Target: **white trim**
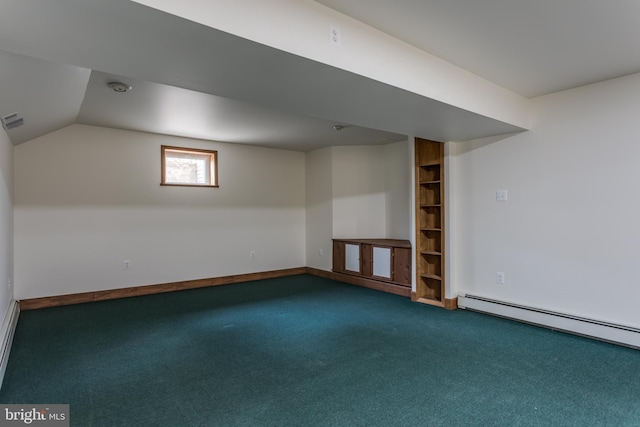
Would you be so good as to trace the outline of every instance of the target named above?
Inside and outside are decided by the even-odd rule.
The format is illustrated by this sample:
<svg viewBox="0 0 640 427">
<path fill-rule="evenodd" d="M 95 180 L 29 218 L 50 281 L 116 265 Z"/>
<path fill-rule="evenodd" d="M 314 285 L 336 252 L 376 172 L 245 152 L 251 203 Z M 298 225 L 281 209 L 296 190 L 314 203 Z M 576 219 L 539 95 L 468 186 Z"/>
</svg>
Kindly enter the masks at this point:
<svg viewBox="0 0 640 427">
<path fill-rule="evenodd" d="M 531 307 L 491 299 L 462 293 L 458 298 L 458 307 L 461 308 L 499 316 L 552 329 L 570 333 L 630 347 L 640 349 L 640 329 L 634 327 L 607 322 Z"/>
<path fill-rule="evenodd" d="M 18 320 L 20 310 L 18 302 L 14 300 L 10 301 L 0 332 L 1 341 L 0 342 L 0 389 L 4 379 L 14 335 Z"/>
<path fill-rule="evenodd" d="M 416 204 L 416 177 L 415 140 L 415 136 L 409 134 L 408 138 L 409 150 L 409 161 L 410 181 L 409 179 L 410 187 L 409 207 L 410 215 L 410 234 L 412 265 L 411 291 L 416 293 L 417 287 L 417 245 Z"/>
</svg>

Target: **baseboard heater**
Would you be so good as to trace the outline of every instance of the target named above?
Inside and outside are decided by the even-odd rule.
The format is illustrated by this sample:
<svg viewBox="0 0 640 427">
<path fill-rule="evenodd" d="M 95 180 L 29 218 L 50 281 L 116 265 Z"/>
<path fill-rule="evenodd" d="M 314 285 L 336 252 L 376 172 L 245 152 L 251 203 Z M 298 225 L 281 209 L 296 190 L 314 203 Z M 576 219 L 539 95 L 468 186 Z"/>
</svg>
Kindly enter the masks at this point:
<svg viewBox="0 0 640 427">
<path fill-rule="evenodd" d="M 475 311 L 498 316 L 551 329 L 587 337 L 633 348 L 640 349 L 640 329 L 624 325 L 617 324 L 531 307 L 515 304 L 467 294 L 458 296 L 458 307 L 464 309 Z"/>
<path fill-rule="evenodd" d="M 12 300 L 9 305 L 8 309 L 0 330 L 0 388 L 1 388 L 7 366 L 13 338 L 19 315 L 19 304 L 14 300 Z"/>
</svg>

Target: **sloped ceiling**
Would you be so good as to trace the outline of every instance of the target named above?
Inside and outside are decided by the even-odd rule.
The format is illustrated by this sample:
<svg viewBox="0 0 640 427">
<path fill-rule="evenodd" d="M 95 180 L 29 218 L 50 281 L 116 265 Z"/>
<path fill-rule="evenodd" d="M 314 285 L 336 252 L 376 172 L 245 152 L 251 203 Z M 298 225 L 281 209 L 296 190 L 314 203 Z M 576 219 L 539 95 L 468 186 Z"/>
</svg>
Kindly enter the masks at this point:
<svg viewBox="0 0 640 427">
<path fill-rule="evenodd" d="M 411 135 L 438 140 L 462 140 L 523 130 L 519 127 L 495 120 L 335 68 L 256 43 L 125 0 L 3 0 L 0 16 L 0 117 L 17 112 L 23 115 L 26 125 L 7 132 L 14 143 L 20 143 L 75 122 L 208 139 L 302 150 L 329 145 L 390 142 Z M 532 2 L 525 0 L 352 0 L 345 2 L 318 0 L 324 4 L 525 96 L 534 96 L 640 71 L 640 61 L 635 45 L 640 36 L 640 7 L 637 2 L 581 0 Z M 128 94 L 116 94 L 106 91 L 105 80 L 125 80 L 135 88 Z M 329 129 L 335 123 L 350 125 L 338 134 Z"/>
<path fill-rule="evenodd" d="M 306 151 L 326 146 L 341 145 L 384 144 L 405 139 L 406 135 L 351 125 L 342 122 L 289 113 L 241 101 L 176 87 L 92 70 L 85 68 L 0 51 L 0 117 L 17 113 L 25 119 L 25 125 L 6 131 L 15 145 L 75 123 L 210 140 L 251 144 L 283 149 Z M 108 87 L 108 82 L 124 81 L 134 88 L 128 93 L 116 93 Z M 344 126 L 341 131 L 332 130 L 334 125 Z"/>
<path fill-rule="evenodd" d="M 376 144 L 404 138 L 408 134 L 440 140 L 458 140 L 518 131 L 522 128 L 491 119 L 344 71 L 253 42 L 124 0 L 58 0 L 52 3 L 33 0 L 9 0 L 3 2 L 3 12 L 0 16 L 0 50 L 91 70 L 140 83 L 151 82 L 157 85 L 142 85 L 141 95 L 154 88 L 166 92 L 168 86 L 234 100 L 253 105 L 243 112 L 245 119 L 237 133 L 250 132 L 249 143 L 304 150 L 328 145 L 357 143 L 366 139 Z M 94 85 L 90 85 L 86 100 L 87 111 L 80 111 L 80 102 L 76 119 L 83 123 L 107 124 L 118 127 L 165 132 L 159 124 L 167 124 L 163 116 L 147 117 L 139 111 L 152 112 L 158 105 L 138 106 L 125 115 L 126 103 L 116 109 L 103 110 L 99 118 Z M 33 123 L 30 104 L 19 108 L 0 99 L 0 115 L 22 112 L 26 123 Z M 185 127 L 169 131 L 177 134 L 217 140 L 221 134 L 208 134 Z M 349 125 L 340 135 L 350 135 L 337 141 L 335 134 L 326 135 L 326 125 L 335 123 Z M 31 90 L 29 84 L 21 84 L 21 97 L 27 101 L 43 96 L 44 92 L 25 93 Z M 12 83 L 0 75 L 0 91 Z M 13 136 L 17 130 L 10 130 L 9 135 L 15 143 L 24 140 Z M 257 106 L 265 116 L 255 118 L 250 113 L 258 113 Z M 145 99 L 158 99 L 165 95 L 158 93 Z M 175 106 L 165 101 L 164 107 L 171 110 Z M 57 128 L 69 122 L 57 121 Z M 221 99 L 207 101 L 210 106 Z M 241 105 L 225 102 L 237 109 Z M 290 126 L 298 118 L 298 126 Z M 124 117 L 129 121 L 117 122 Z"/>
<path fill-rule="evenodd" d="M 71 124 L 76 121 L 85 92 L 91 71 L 85 68 L 46 61 L 0 51 L 0 116 L 3 117 L 17 112 L 24 116 L 25 125 L 9 131 L 12 142 L 16 144 L 24 142 L 51 131 Z"/>
</svg>

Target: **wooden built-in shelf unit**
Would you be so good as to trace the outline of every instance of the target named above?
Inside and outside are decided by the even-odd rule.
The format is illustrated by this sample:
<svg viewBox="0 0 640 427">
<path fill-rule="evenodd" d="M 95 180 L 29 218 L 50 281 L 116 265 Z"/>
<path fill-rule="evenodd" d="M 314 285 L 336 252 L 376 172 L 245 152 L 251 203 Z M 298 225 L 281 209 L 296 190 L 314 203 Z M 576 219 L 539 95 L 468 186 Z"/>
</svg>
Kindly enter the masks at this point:
<svg viewBox="0 0 640 427">
<path fill-rule="evenodd" d="M 430 141 L 416 138 L 415 144 L 416 178 L 416 262 L 417 268 L 416 289 L 412 299 L 421 302 L 445 307 L 445 228 L 444 191 L 444 143 Z"/>
</svg>

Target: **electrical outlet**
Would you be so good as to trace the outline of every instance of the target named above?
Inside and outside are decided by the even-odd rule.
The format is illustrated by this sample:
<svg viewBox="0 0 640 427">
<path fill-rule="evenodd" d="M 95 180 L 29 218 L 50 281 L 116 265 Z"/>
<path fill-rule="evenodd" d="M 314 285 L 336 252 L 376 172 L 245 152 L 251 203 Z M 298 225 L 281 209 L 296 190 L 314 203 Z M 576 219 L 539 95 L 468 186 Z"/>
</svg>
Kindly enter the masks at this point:
<svg viewBox="0 0 640 427">
<path fill-rule="evenodd" d="M 496 283 L 499 284 L 505 284 L 505 273 L 503 272 L 496 272 Z"/>
<path fill-rule="evenodd" d="M 508 199 L 508 191 L 506 190 L 497 190 L 496 193 L 496 201 L 501 202 L 506 202 Z"/>
<path fill-rule="evenodd" d="M 332 46 L 337 47 L 341 47 L 341 33 L 340 28 L 339 28 L 335 26 L 330 26 L 329 31 L 329 44 Z"/>
<path fill-rule="evenodd" d="M 11 279 L 9 276 L 7 279 L 7 285 L 9 290 L 11 290 L 12 282 L 11 283 Z"/>
<path fill-rule="evenodd" d="M 123 263 L 124 270 L 126 270 L 130 269 L 130 265 L 131 261 L 129 260 L 124 260 Z"/>
<path fill-rule="evenodd" d="M 250 259 L 255 259 L 256 257 L 256 251 L 252 251 L 254 250 L 250 251 Z"/>
<path fill-rule="evenodd" d="M 323 249 L 321 248 L 319 248 L 319 256 L 323 256 Z"/>
</svg>

